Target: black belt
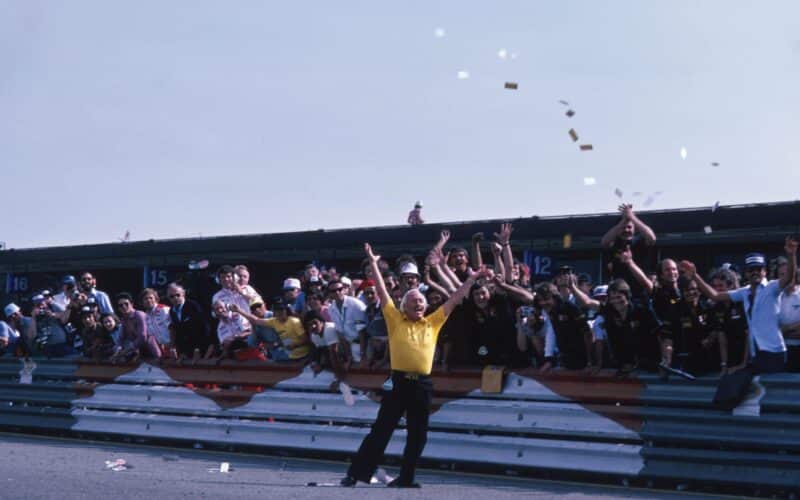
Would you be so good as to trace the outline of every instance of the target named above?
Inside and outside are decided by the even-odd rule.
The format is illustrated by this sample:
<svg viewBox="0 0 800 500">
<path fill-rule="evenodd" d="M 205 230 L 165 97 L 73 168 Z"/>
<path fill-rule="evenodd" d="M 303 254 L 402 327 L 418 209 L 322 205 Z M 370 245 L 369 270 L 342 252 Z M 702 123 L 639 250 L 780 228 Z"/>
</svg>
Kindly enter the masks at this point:
<svg viewBox="0 0 800 500">
<path fill-rule="evenodd" d="M 412 372 L 407 372 L 396 370 L 392 370 L 392 375 L 401 377 L 408 380 L 427 380 L 431 377 L 429 375 L 425 375 Z"/>
</svg>

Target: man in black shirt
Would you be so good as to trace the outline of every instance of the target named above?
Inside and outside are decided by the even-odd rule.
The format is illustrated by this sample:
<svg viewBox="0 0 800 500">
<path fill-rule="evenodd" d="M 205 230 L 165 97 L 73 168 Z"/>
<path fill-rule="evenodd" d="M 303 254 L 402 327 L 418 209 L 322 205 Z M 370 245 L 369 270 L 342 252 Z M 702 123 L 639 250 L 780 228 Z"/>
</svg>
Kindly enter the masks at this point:
<svg viewBox="0 0 800 500">
<path fill-rule="evenodd" d="M 640 286 L 639 282 L 631 273 L 629 267 L 622 262 L 622 254 L 628 251 L 632 254 L 632 259 L 648 268 L 652 267 L 649 249 L 655 244 L 656 236 L 652 229 L 641 221 L 632 210 L 632 204 L 622 204 L 619 208 L 621 215 L 620 221 L 608 231 L 601 239 L 601 245 L 605 251 L 604 259 L 610 282 L 616 279 L 623 279 L 631 286 L 633 297 L 636 301 L 643 302 L 648 294 L 646 290 Z"/>
</svg>

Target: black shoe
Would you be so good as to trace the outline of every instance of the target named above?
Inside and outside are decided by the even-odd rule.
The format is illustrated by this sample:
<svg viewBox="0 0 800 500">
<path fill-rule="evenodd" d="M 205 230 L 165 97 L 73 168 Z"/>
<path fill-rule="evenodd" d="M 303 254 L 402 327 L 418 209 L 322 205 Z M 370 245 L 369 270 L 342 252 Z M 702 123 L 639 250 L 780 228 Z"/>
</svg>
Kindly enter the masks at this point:
<svg viewBox="0 0 800 500">
<path fill-rule="evenodd" d="M 396 478 L 387 484 L 387 487 L 394 488 L 421 488 L 420 484 L 415 482 L 401 480 L 400 478 Z"/>
<path fill-rule="evenodd" d="M 358 480 L 353 477 L 348 475 L 341 479 L 340 484 L 340 486 L 347 487 L 353 487 L 356 485 L 357 481 Z"/>
</svg>

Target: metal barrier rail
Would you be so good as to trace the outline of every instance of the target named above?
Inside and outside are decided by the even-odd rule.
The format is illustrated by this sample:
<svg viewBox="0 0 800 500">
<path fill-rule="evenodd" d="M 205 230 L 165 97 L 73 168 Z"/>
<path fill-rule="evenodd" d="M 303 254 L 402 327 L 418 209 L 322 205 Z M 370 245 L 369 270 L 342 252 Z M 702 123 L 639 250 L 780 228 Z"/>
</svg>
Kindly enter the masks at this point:
<svg viewBox="0 0 800 500">
<path fill-rule="evenodd" d="M 507 375 L 502 394 L 481 394 L 479 370 L 457 370 L 448 374 L 434 373 L 435 411 L 431 416 L 431 430 L 423 458 L 431 464 L 463 464 L 495 470 L 497 466 L 534 474 L 544 472 L 614 481 L 667 481 L 754 489 L 766 487 L 778 492 L 797 492 L 800 486 L 800 375 L 785 374 L 760 377 L 761 392 L 750 402 L 747 416 L 716 410 L 710 405 L 717 379 L 704 377 L 692 382 L 671 379 L 668 383 L 648 374 L 626 379 L 565 373 L 542 376 L 529 369 Z M 300 366 L 250 363 L 190 367 L 83 363 L 72 360 L 37 360 L 31 384 L 20 384 L 21 360 L 0 357 L 0 426 L 25 432 L 60 432 L 85 436 L 192 444 L 343 457 L 353 454 L 378 410 L 369 393 L 380 389 L 387 373 L 353 371 L 351 380 L 356 404 L 348 407 L 340 394 L 331 392 L 332 374 L 323 372 L 317 376 Z M 404 431 L 398 430 L 386 453 L 395 458 L 401 455 Z"/>
</svg>

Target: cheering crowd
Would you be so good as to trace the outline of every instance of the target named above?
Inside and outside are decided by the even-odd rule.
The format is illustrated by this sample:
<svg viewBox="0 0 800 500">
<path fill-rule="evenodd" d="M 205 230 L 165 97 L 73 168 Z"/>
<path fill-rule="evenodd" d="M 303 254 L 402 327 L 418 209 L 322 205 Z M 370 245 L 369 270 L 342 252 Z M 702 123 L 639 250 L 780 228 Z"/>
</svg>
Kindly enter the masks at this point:
<svg viewBox="0 0 800 500">
<path fill-rule="evenodd" d="M 796 261 L 797 241 L 787 237 L 784 254 L 770 262 L 764 254 L 749 253 L 743 263 L 729 263 L 701 274 L 692 262 L 668 258 L 656 263 L 648 262 L 657 239 L 653 230 L 640 220 L 629 205 L 621 205 L 619 222 L 601 238 L 608 283 L 593 285 L 587 275 L 575 275 L 570 266 L 562 266 L 553 280 L 533 284 L 528 268 L 513 256 L 511 245 L 512 224 L 503 224 L 490 243 L 476 233 L 470 248 L 448 247 L 449 231 L 444 231 L 424 259 L 404 254 L 392 264 L 380 258 L 376 267 L 397 310 L 403 311 L 409 297 L 417 297 L 424 316 L 434 313 L 469 280 L 471 284 L 465 298 L 457 303 L 439 332 L 433 361 L 440 369 L 468 365 L 534 366 L 543 372 L 557 369 L 595 371 L 612 367 L 620 377 L 635 370 L 659 371 L 664 378 L 674 369 L 694 375 L 732 373 L 750 364 L 765 372 L 800 371 L 800 299 Z M 331 369 L 342 381 L 350 368 L 381 369 L 388 366 L 392 353 L 374 268 L 367 257 L 358 271 L 340 275 L 333 269 L 321 271 L 313 264 L 284 280 L 281 293 L 268 301 L 251 285 L 248 267 L 222 265 L 215 274 L 220 287 L 209 304 L 194 300 L 180 283 L 169 283 L 164 297 L 150 287 L 134 295 L 122 292 L 113 297 L 98 289 L 92 273 L 63 277 L 60 293 L 43 290 L 31 297 L 29 314 L 12 302 L 4 307 L 4 321 L 0 322 L 0 355 L 76 356 L 113 362 L 172 358 L 183 364 L 201 360 L 260 360 L 266 362 L 308 362 L 314 370 Z M 492 262 L 482 262 L 486 247 Z M 775 274 L 766 279 L 771 266 Z"/>
</svg>

